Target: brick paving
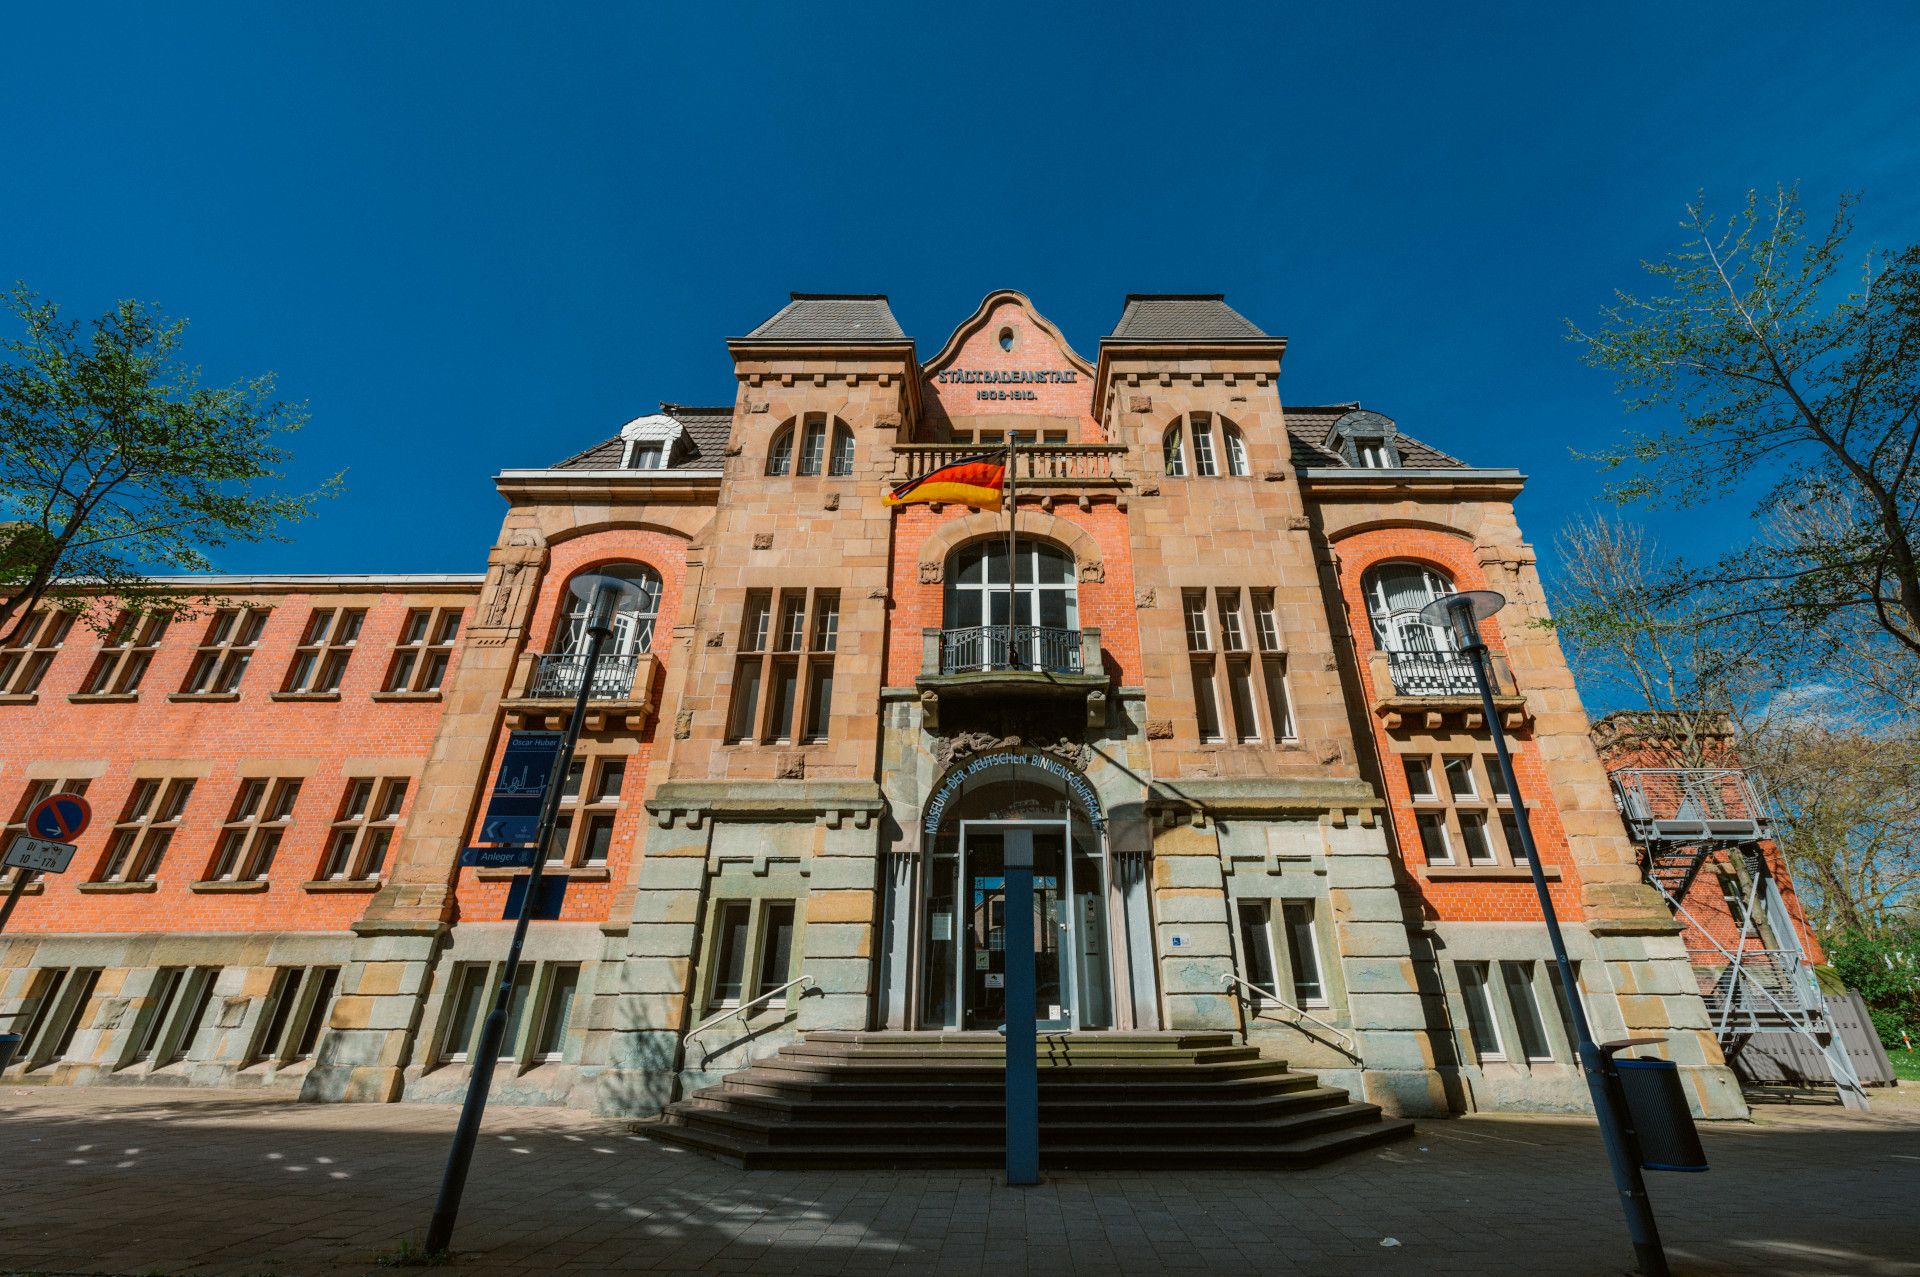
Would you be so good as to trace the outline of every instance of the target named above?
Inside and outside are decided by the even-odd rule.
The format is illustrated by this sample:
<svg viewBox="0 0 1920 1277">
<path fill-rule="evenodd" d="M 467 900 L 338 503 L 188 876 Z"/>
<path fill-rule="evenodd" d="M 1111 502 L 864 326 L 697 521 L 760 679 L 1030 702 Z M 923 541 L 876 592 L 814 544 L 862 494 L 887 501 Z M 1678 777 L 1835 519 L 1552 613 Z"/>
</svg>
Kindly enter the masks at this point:
<svg viewBox="0 0 1920 1277">
<path fill-rule="evenodd" d="M 1620 1273 L 1627 1247 L 1593 1128 L 1565 1118 L 1484 1116 L 1423 1122 L 1415 1139 L 1306 1173 L 1052 1173 L 1041 1187 L 1013 1191 L 982 1171 L 743 1172 L 574 1110 L 492 1108 L 467 1194 L 452 1272 L 477 1274 L 654 1272 L 907 1273 Z M 0 1093 L 0 1264 L 17 1273 L 276 1275 L 391 1273 L 378 1260 L 423 1233 L 456 1111 L 447 1105 L 309 1106 L 247 1092 L 9 1088 Z M 1753 1123 L 1715 1125 L 1705 1135 L 1713 1172 L 1651 1177 L 1675 1273 L 1920 1274 L 1920 1087 L 1875 1093 L 1876 1111 L 1862 1118 L 1825 1105 L 1766 1106 Z"/>
</svg>

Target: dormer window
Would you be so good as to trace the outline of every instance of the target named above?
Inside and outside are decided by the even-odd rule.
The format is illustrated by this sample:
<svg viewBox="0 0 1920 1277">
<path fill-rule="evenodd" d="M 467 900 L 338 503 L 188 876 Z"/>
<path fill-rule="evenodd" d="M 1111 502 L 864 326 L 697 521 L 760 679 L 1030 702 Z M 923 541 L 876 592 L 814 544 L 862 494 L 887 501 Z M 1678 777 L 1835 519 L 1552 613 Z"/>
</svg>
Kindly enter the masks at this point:
<svg viewBox="0 0 1920 1277">
<path fill-rule="evenodd" d="M 1369 469 L 1398 469 L 1403 463 L 1397 445 L 1397 428 L 1392 419 L 1372 411 L 1356 410 L 1346 413 L 1336 420 L 1328 437 L 1328 446 L 1338 453 L 1350 467 Z"/>
<path fill-rule="evenodd" d="M 665 467 L 665 446 L 660 443 L 643 443 L 633 445 L 629 469 L 658 469 Z"/>
<path fill-rule="evenodd" d="M 684 436 L 684 428 L 678 420 L 663 413 L 637 418 L 622 428 L 621 435 L 625 445 L 622 467 L 631 470 L 651 470 L 667 468 L 673 461 L 675 450 Z"/>
</svg>

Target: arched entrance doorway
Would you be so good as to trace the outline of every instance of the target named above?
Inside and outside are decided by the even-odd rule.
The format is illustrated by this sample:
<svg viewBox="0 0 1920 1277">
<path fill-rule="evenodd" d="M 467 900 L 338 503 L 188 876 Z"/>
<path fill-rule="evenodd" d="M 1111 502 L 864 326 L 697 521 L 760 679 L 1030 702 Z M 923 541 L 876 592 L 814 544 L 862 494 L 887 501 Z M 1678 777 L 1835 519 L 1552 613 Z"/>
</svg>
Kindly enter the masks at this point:
<svg viewBox="0 0 1920 1277">
<path fill-rule="evenodd" d="M 1114 1025 L 1113 884 L 1106 853 L 1105 820 L 1094 791 L 1079 771 L 1039 751 L 1015 750 L 984 754 L 956 765 L 936 789 L 923 815 L 921 870 L 916 912 L 917 1028 L 991 1030 L 1004 1022 L 1006 972 L 1004 847 L 1012 834 L 1031 838 L 1034 859 L 1034 960 L 1036 972 L 1036 1017 L 1043 1026 L 1056 1029 L 1102 1029 Z"/>
</svg>

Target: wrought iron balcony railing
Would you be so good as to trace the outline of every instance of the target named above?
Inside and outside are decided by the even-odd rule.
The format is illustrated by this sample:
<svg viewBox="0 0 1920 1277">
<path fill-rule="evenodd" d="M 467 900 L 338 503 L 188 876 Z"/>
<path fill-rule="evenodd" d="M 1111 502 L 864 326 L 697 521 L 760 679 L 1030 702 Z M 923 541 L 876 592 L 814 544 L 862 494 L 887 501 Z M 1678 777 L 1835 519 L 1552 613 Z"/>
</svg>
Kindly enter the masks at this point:
<svg viewBox="0 0 1920 1277">
<path fill-rule="evenodd" d="M 987 671 L 1026 671 L 1074 675 L 1083 671 L 1081 630 L 1034 626 L 989 625 L 946 629 L 941 633 L 940 672 L 947 675 Z"/>
<path fill-rule="evenodd" d="M 571 700 L 577 697 L 586 671 L 587 657 L 583 654 L 548 654 L 538 656 L 528 696 L 537 700 Z M 602 655 L 595 669 L 589 692 L 589 700 L 622 701 L 632 698 L 637 670 L 643 658 L 640 653 L 621 655 Z"/>
<path fill-rule="evenodd" d="M 1453 652 L 1388 650 L 1387 655 L 1390 672 L 1397 693 L 1404 696 L 1478 696 L 1478 689 L 1472 659 L 1463 653 Z"/>
</svg>

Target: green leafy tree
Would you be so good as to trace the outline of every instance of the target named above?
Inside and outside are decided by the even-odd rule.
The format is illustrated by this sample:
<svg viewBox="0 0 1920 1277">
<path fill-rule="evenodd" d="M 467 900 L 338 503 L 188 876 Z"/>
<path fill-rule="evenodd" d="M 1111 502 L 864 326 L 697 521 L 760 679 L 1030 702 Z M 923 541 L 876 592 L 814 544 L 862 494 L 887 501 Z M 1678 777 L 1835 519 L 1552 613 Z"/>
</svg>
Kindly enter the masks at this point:
<svg viewBox="0 0 1920 1277">
<path fill-rule="evenodd" d="M 1909 1039 L 1920 1040 L 1920 924 L 1908 923 L 1881 933 L 1847 930 L 1825 941 L 1829 963 L 1847 986 L 1858 991 L 1868 1008 L 1883 1045 L 1892 1048 L 1905 1048 Z"/>
<path fill-rule="evenodd" d="M 1662 415 L 1675 424 L 1629 434 L 1622 444 L 1591 454 L 1619 475 L 1615 498 L 1685 507 L 1760 487 L 1753 543 L 1710 564 L 1683 566 L 1656 583 L 1663 598 L 1703 597 L 1715 619 L 1764 618 L 1780 639 L 1833 644 L 1848 635 L 1897 650 L 1904 685 L 1920 676 L 1920 245 L 1859 255 L 1859 274 L 1848 279 L 1854 200 L 1844 199 L 1827 227 L 1811 231 L 1792 189 L 1763 200 L 1751 192 L 1739 213 L 1721 222 L 1697 202 L 1686 209 L 1684 246 L 1664 260 L 1644 263 L 1656 287 L 1650 296 L 1619 292 L 1596 329 L 1572 329 L 1590 364 L 1612 371 L 1631 409 Z"/>
<path fill-rule="evenodd" d="M 283 539 L 283 526 L 308 515 L 316 497 L 337 487 L 338 475 L 312 494 L 288 494 L 269 489 L 289 455 L 280 441 L 305 422 L 304 409 L 275 399 L 271 374 L 225 386 L 202 386 L 199 371 L 178 358 L 186 321 L 167 318 L 145 303 L 123 300 L 84 330 L 20 284 L 3 301 L 24 331 L 4 344 L 0 358 L 0 644 L 17 638 L 38 603 L 50 597 L 81 611 L 74 597 L 57 594 L 62 584 L 85 582 L 85 597 L 116 596 L 132 607 L 180 610 L 190 599 L 151 580 L 154 572 L 196 573 L 212 568 L 209 552 L 225 545 Z"/>
</svg>

